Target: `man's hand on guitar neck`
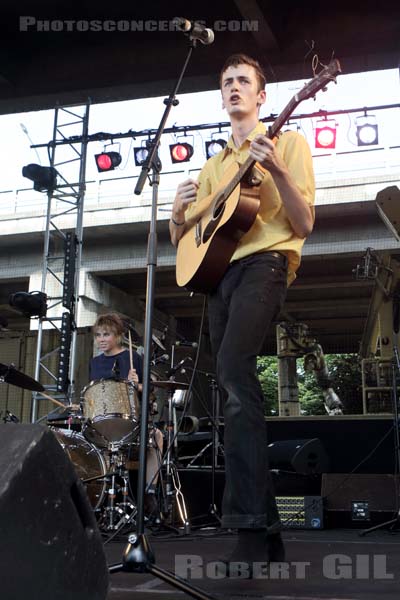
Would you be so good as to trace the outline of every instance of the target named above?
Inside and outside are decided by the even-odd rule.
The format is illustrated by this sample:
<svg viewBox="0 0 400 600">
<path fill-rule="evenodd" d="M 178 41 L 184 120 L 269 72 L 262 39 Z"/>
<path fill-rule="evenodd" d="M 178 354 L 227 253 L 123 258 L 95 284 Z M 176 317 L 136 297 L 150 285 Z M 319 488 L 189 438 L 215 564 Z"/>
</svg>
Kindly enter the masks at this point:
<svg viewBox="0 0 400 600">
<path fill-rule="evenodd" d="M 249 153 L 252 158 L 258 162 L 259 162 L 262 167 L 273 173 L 287 170 L 285 163 L 279 154 L 275 152 L 275 146 L 274 142 L 264 135 L 258 134 L 251 143 Z"/>
<path fill-rule="evenodd" d="M 196 200 L 197 192 L 199 188 L 198 182 L 190 178 L 178 185 L 173 207 L 171 219 L 169 225 L 171 240 L 174 246 L 176 246 L 180 238 L 184 232 L 185 218 L 185 213 L 189 205 Z"/>
<path fill-rule="evenodd" d="M 256 136 L 250 145 L 250 155 L 254 160 L 258 161 L 261 166 L 269 171 L 279 192 L 289 220 L 295 234 L 302 239 L 306 238 L 311 232 L 313 228 L 314 218 L 311 210 L 291 176 L 287 167 L 283 159 L 275 149 L 275 144 L 266 136 L 261 134 Z"/>
</svg>

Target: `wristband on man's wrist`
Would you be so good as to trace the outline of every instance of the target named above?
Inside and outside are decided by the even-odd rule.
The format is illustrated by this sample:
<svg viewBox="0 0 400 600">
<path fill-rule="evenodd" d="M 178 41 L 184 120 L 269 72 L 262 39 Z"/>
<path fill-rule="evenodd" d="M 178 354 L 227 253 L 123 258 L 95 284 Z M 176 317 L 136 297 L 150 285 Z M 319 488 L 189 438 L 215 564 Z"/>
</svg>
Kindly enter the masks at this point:
<svg viewBox="0 0 400 600">
<path fill-rule="evenodd" d="M 171 220 L 172 223 L 176 226 L 181 226 L 185 225 L 185 221 L 181 222 L 174 221 L 176 220 L 171 216 L 170 220 Z"/>
</svg>

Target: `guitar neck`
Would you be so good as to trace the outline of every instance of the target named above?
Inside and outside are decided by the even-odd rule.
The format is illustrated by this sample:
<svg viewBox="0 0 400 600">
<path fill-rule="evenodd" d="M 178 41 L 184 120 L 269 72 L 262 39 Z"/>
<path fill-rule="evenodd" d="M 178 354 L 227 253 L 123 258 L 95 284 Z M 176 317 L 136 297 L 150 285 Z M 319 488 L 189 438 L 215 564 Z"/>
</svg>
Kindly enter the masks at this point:
<svg viewBox="0 0 400 600">
<path fill-rule="evenodd" d="M 267 134 L 270 139 L 273 139 L 280 131 L 282 127 L 297 106 L 301 101 L 296 94 L 290 101 L 280 114 L 274 121 L 269 128 Z M 227 198 L 229 196 L 244 177 L 253 167 L 256 161 L 249 157 L 241 166 L 237 174 L 225 188 L 225 194 Z"/>
</svg>

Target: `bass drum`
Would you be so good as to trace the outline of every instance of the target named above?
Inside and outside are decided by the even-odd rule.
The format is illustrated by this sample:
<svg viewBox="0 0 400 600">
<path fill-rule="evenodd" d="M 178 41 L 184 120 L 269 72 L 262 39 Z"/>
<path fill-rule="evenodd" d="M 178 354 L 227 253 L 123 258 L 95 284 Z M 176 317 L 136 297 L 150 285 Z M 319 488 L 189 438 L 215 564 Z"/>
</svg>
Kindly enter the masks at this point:
<svg viewBox="0 0 400 600">
<path fill-rule="evenodd" d="M 79 433 L 71 430 L 60 430 L 55 428 L 51 428 L 53 433 L 74 466 L 78 476 L 83 482 L 93 477 L 105 476 L 107 470 L 103 455 Z M 106 483 L 105 479 L 97 479 L 88 483 L 84 483 L 89 500 L 94 510 L 98 509 L 102 504 L 105 495 Z"/>
</svg>

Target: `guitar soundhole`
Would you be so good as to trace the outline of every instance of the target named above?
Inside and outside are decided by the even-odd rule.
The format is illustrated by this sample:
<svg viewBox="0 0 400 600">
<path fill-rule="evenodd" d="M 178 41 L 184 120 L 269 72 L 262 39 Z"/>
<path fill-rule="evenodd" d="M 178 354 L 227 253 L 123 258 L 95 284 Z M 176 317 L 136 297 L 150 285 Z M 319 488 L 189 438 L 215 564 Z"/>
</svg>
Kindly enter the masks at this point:
<svg viewBox="0 0 400 600">
<path fill-rule="evenodd" d="M 212 215 L 212 219 L 208 223 L 204 230 L 202 237 L 202 242 L 206 244 L 217 228 L 220 220 L 224 212 L 226 204 L 224 200 L 217 199 L 217 200 L 213 209 Z"/>
<path fill-rule="evenodd" d="M 222 215 L 225 209 L 225 203 L 223 202 L 218 203 L 217 201 L 215 208 L 214 206 L 213 215 L 213 219 L 219 219 Z"/>
</svg>

